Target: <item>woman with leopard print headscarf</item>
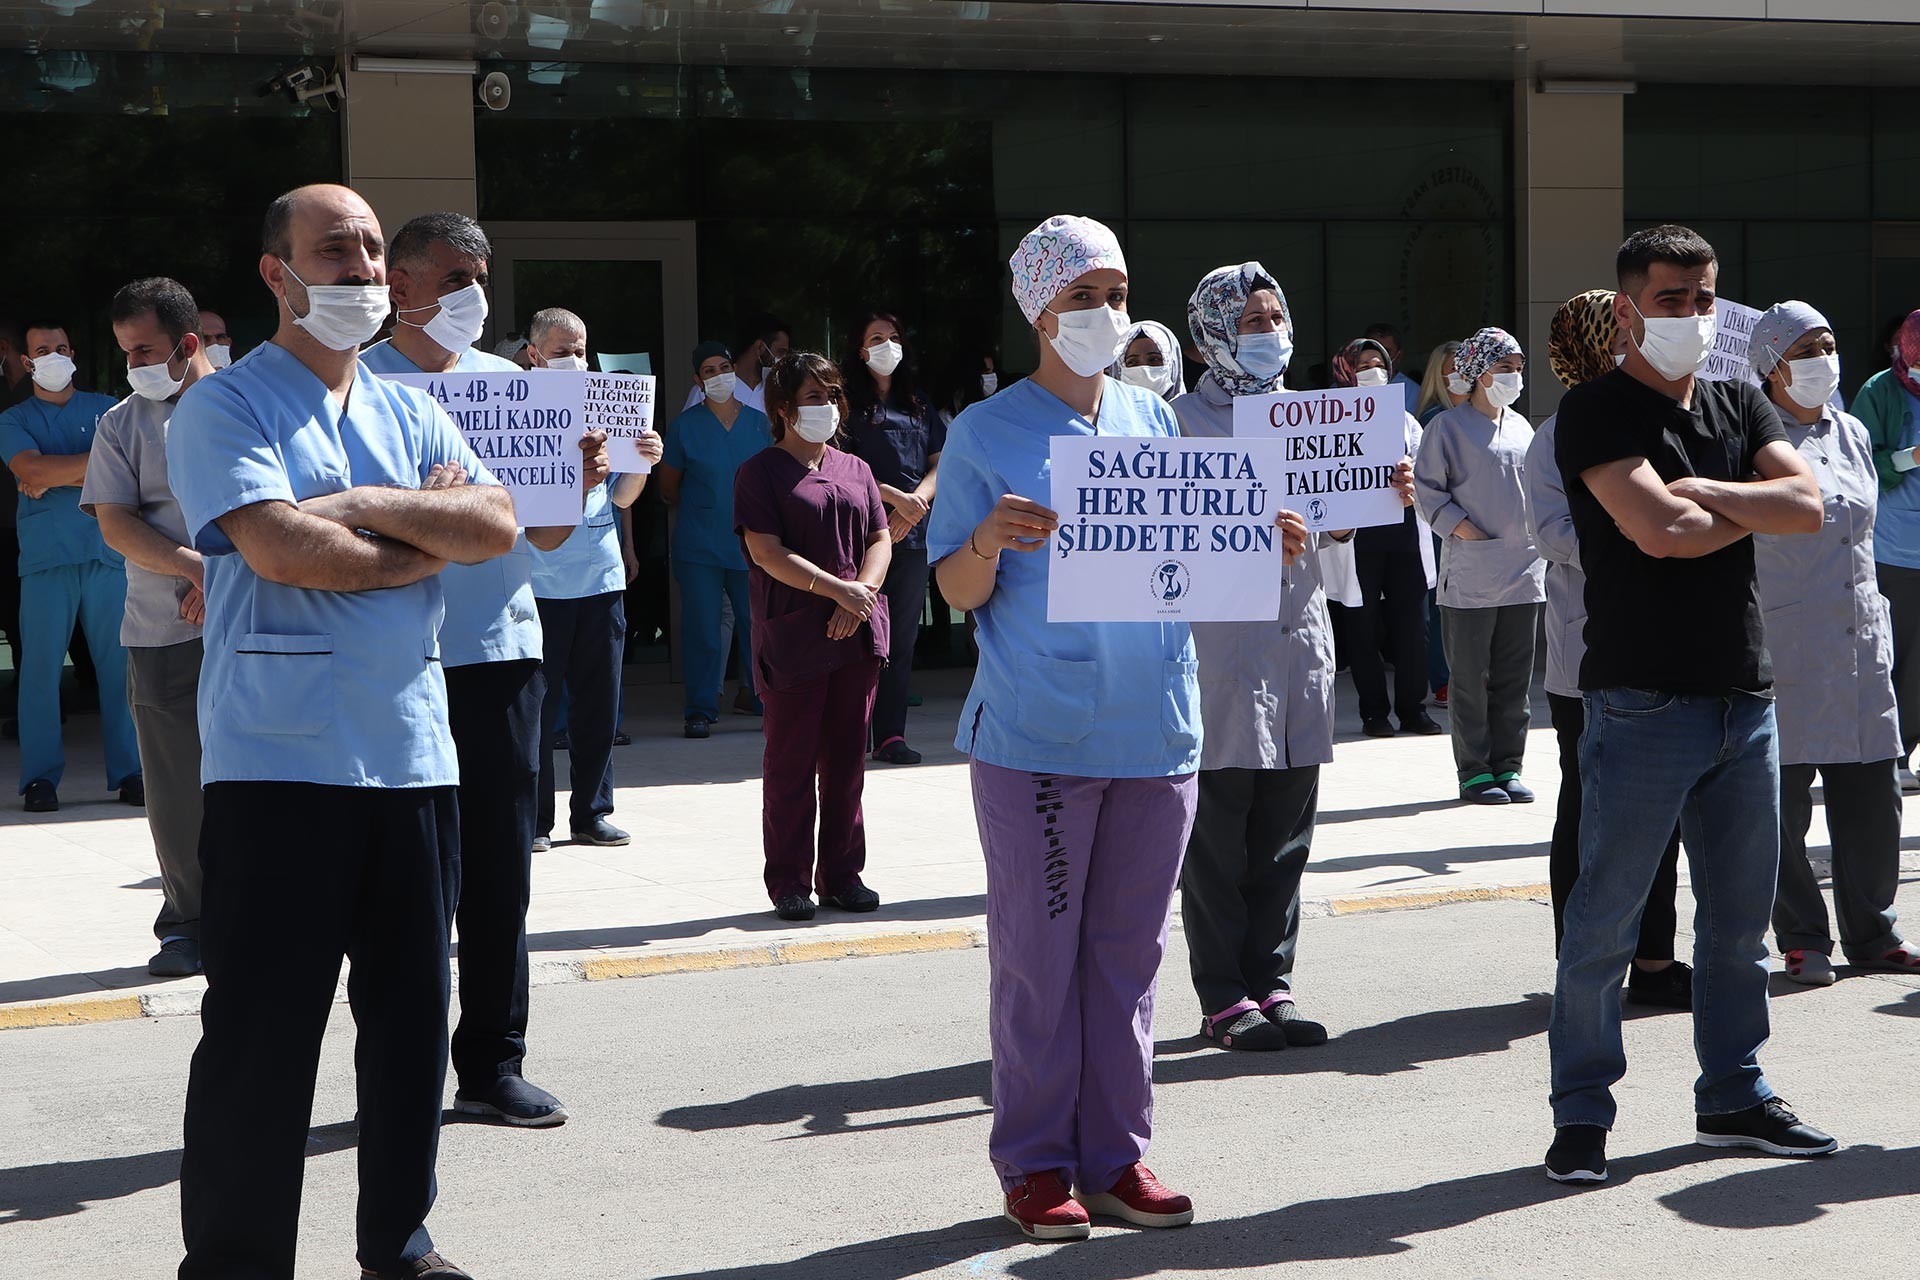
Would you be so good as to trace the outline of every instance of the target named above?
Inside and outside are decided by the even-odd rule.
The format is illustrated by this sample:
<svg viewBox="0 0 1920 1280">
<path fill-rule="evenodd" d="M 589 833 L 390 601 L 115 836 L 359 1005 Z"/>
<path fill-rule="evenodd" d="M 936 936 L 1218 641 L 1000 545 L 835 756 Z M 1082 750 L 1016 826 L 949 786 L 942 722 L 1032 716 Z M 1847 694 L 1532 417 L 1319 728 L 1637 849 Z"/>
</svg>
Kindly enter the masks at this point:
<svg viewBox="0 0 1920 1280">
<path fill-rule="evenodd" d="M 1550 878 L 1557 947 L 1563 931 L 1564 908 L 1578 878 L 1582 788 L 1578 746 L 1586 722 L 1579 684 L 1579 664 L 1584 653 L 1585 583 L 1564 486 L 1554 452 L 1556 419 L 1550 416 L 1537 430 L 1526 457 L 1526 472 L 1534 534 L 1547 565 L 1545 629 L 1548 650 L 1545 683 L 1558 746 L 1561 782 L 1550 848 Z M 1670 1009 L 1691 1007 L 1691 967 L 1675 960 L 1678 830 L 1664 852 L 1642 914 L 1638 943 L 1627 986 L 1628 1001 Z M 1556 311 L 1549 329 L 1549 362 L 1556 377 L 1568 388 L 1612 373 L 1626 350 L 1627 336 L 1613 315 L 1614 291 L 1602 289 L 1577 294 Z"/>
</svg>

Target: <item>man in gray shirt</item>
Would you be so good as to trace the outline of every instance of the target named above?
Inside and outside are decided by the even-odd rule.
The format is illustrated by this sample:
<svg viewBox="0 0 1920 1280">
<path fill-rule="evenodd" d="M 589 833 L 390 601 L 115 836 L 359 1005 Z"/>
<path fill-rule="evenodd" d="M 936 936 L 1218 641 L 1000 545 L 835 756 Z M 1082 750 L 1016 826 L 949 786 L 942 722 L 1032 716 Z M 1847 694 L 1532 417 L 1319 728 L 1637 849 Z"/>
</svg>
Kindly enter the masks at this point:
<svg viewBox="0 0 1920 1280">
<path fill-rule="evenodd" d="M 201 660 L 205 584 L 201 554 L 188 547 L 184 518 L 169 486 L 166 451 L 168 423 L 182 391 L 214 371 L 199 335 L 199 310 L 186 288 L 168 278 L 150 278 L 131 283 L 116 294 L 109 314 L 116 340 L 128 358 L 128 379 L 136 393 L 100 417 L 80 505 L 98 520 L 104 541 L 126 559 L 127 592 L 120 639 L 127 652 L 128 694 L 147 791 L 147 810 L 165 898 L 154 928 L 162 946 L 147 967 L 155 977 L 189 976 L 201 971 L 199 929 L 201 878 L 198 850 L 201 823 L 200 744 L 196 707 Z"/>
</svg>

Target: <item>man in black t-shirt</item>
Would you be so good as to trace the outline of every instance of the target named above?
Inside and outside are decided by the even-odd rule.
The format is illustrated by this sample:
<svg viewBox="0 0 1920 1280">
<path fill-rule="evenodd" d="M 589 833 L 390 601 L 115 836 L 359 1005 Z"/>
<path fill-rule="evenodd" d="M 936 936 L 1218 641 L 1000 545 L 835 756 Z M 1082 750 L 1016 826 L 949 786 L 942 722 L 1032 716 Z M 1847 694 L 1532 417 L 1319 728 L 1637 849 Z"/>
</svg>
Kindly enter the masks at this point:
<svg viewBox="0 0 1920 1280">
<path fill-rule="evenodd" d="M 1717 265 L 1712 247 L 1687 228 L 1666 226 L 1634 234 L 1618 252 L 1616 318 L 1632 340 L 1619 370 L 1568 391 L 1558 412 L 1556 450 L 1587 578 L 1586 655 L 1580 672 L 1587 726 L 1581 745 L 1580 873 L 1566 910 L 1550 1036 L 1555 1140 L 1547 1156 L 1548 1176 L 1562 1182 L 1599 1182 L 1606 1178 L 1605 1139 L 1617 1113 L 1610 1086 L 1626 1072 L 1618 993 L 1636 944 L 1641 910 L 1675 822 L 1679 821 L 1701 907 L 1695 957 L 1696 1143 L 1794 1156 L 1827 1154 L 1838 1143 L 1789 1112 L 1763 1077 L 1756 1055 L 1768 1036 L 1768 925 L 1777 874 L 1779 815 L 1776 729 L 1750 534 L 1808 534 L 1822 527 L 1822 495 L 1762 394 L 1745 382 L 1711 383 L 1695 379 L 1714 343 Z"/>
</svg>

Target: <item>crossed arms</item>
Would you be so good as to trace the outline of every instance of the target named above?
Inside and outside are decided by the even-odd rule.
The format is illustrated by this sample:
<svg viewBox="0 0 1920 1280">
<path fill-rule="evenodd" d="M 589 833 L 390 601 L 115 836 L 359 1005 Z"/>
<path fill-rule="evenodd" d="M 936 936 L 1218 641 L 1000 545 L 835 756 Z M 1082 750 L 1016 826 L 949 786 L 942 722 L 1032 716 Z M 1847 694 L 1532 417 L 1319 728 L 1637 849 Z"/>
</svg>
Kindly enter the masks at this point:
<svg viewBox="0 0 1920 1280">
<path fill-rule="evenodd" d="M 1645 457 L 1622 458 L 1584 471 L 1581 478 L 1622 532 L 1644 553 L 1655 558 L 1698 558 L 1720 550 L 1751 534 L 1804 534 L 1818 531 L 1823 521 L 1822 495 L 1809 468 L 1790 444 L 1773 440 L 1755 454 L 1754 467 L 1759 479 L 1737 482 L 1685 477 L 1664 483 Z"/>
</svg>

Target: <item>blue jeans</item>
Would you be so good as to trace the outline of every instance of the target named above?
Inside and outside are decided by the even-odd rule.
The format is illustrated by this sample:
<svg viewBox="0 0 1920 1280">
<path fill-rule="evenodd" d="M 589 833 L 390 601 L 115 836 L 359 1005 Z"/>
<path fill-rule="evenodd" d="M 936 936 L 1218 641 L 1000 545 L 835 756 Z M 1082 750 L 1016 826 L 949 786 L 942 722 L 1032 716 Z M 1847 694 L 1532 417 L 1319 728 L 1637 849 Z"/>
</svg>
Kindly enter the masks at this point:
<svg viewBox="0 0 1920 1280">
<path fill-rule="evenodd" d="M 727 654 L 721 643 L 721 607 L 723 594 L 732 601 L 734 616 L 734 639 L 744 687 L 752 689 L 751 626 L 747 571 L 675 561 L 672 568 L 681 590 L 681 648 L 685 698 L 685 716 L 702 715 L 711 721 L 717 719 L 719 694 L 724 678 Z"/>
<path fill-rule="evenodd" d="M 1780 812 L 1776 723 L 1772 698 L 1758 695 L 1688 696 L 1614 687 L 1585 695 L 1586 726 L 1581 741 L 1582 804 L 1578 879 L 1568 902 L 1550 1030 L 1552 1101 L 1555 1125 L 1588 1124 L 1611 1128 L 1617 1111 L 1610 1087 L 1626 1073 L 1619 989 L 1637 945 L 1641 913 L 1676 819 L 1680 826 L 1697 899 L 1693 994 L 1696 1054 L 1702 1071 L 1695 1085 L 1697 1113 L 1710 1116 L 1744 1110 L 1773 1096 L 1756 1059 L 1769 1034 L 1767 929 L 1777 880 Z"/>
</svg>

